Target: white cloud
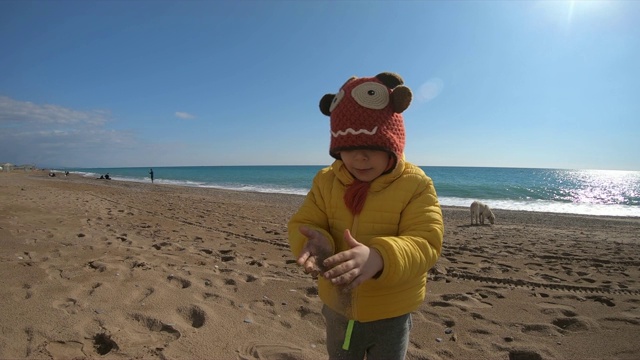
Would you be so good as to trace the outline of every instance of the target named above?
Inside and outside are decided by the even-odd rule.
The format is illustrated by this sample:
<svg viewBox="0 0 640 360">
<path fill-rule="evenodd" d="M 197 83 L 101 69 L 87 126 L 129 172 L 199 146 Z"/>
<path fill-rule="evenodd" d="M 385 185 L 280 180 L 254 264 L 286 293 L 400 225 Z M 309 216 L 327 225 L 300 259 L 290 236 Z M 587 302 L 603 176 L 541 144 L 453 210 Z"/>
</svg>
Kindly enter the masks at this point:
<svg viewBox="0 0 640 360">
<path fill-rule="evenodd" d="M 175 116 L 182 119 L 191 119 L 195 118 L 195 116 L 185 112 L 175 112 Z"/>
<path fill-rule="evenodd" d="M 132 133 L 125 131 L 118 131 L 105 128 L 109 121 L 109 112 L 100 110 L 82 111 L 63 107 L 58 105 L 38 104 L 16 100 L 5 96 L 0 96 L 0 163 L 5 161 L 20 164 L 35 164 L 39 166 L 90 166 L 112 162 L 117 153 L 129 158 L 124 152 L 140 146 Z"/>
<path fill-rule="evenodd" d="M 79 111 L 66 108 L 56 105 L 48 105 L 50 104 L 39 105 L 29 102 L 23 102 L 4 96 L 0 96 L 0 124 L 13 123 L 52 124 L 62 125 L 81 124 L 89 126 L 99 126 L 104 124 L 109 115 L 108 112 L 98 110 L 90 111 Z"/>
</svg>

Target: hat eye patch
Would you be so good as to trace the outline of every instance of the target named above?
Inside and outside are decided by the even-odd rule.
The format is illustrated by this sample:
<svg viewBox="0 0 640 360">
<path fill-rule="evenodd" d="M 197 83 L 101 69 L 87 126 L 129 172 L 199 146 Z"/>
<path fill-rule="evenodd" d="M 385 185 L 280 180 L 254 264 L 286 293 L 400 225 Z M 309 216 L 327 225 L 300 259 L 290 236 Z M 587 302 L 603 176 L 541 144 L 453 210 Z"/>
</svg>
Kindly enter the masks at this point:
<svg viewBox="0 0 640 360">
<path fill-rule="evenodd" d="M 332 101 L 330 107 L 329 111 L 332 112 L 337 106 L 340 102 L 344 96 L 345 94 L 344 90 L 341 89 L 335 96 Z"/>
<path fill-rule="evenodd" d="M 351 95 L 358 104 L 366 108 L 377 110 L 385 108 L 389 103 L 389 92 L 386 86 L 375 82 L 367 82 L 357 86 L 352 90 Z"/>
</svg>

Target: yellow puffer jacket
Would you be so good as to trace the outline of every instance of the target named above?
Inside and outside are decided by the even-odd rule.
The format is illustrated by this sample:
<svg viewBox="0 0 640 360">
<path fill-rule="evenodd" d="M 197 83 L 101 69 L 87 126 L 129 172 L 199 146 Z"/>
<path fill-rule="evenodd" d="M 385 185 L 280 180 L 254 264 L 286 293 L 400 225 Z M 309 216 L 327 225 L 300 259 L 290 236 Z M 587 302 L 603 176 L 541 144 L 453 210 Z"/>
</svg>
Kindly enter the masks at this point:
<svg viewBox="0 0 640 360">
<path fill-rule="evenodd" d="M 330 240 L 334 253 L 349 250 L 343 239 L 343 231 L 348 228 L 358 242 L 378 250 L 384 261 L 384 269 L 379 277 L 365 282 L 349 293 L 345 293 L 322 277 L 318 278 L 319 296 L 327 306 L 348 318 L 362 322 L 372 321 L 394 317 L 409 313 L 417 309 L 424 300 L 426 289 L 427 272 L 436 262 L 441 252 L 444 228 L 442 214 L 433 183 L 420 168 L 401 159 L 392 172 L 381 176 L 372 182 L 363 210 L 359 215 L 354 217 L 344 204 L 343 196 L 346 188 L 354 179 L 340 160 L 336 160 L 332 165 L 319 171 L 315 177 L 311 189 L 297 213 L 291 218 L 288 227 L 290 245 L 294 256 L 298 257 L 307 239 L 297 230 L 303 225 L 321 232 Z"/>
</svg>

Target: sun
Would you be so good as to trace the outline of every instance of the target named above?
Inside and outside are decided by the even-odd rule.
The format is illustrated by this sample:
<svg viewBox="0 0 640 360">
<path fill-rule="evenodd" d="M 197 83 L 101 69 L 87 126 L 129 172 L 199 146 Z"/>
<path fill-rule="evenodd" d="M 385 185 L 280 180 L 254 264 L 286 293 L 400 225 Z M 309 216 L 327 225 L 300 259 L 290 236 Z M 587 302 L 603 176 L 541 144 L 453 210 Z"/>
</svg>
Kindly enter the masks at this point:
<svg viewBox="0 0 640 360">
<path fill-rule="evenodd" d="M 537 2 L 535 7 L 545 13 L 548 20 L 567 29 L 571 28 L 573 23 L 588 22 L 598 18 L 601 20 L 605 18 L 613 17 L 615 10 L 621 6 L 620 2 L 612 1 L 600 1 L 596 0 L 592 1 L 587 0 L 553 1 L 542 0 Z"/>
<path fill-rule="evenodd" d="M 573 0 L 571 1 L 567 1 L 567 21 L 570 22 L 577 11 L 578 12 L 587 16 L 592 16 L 599 12 L 600 12 L 611 6 L 615 2 L 611 1 L 600 1 L 578 0 Z"/>
<path fill-rule="evenodd" d="M 572 21 L 573 16 L 575 8 L 577 1 L 569 1 L 568 8 L 567 18 L 567 22 L 569 25 Z"/>
</svg>

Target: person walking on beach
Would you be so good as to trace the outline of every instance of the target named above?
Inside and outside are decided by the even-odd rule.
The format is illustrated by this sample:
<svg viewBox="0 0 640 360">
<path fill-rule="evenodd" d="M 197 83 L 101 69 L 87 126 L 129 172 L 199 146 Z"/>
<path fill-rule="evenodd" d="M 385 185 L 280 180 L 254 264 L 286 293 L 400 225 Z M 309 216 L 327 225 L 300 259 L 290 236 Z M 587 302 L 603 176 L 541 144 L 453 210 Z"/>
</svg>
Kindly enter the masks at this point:
<svg viewBox="0 0 640 360">
<path fill-rule="evenodd" d="M 290 249 L 305 272 L 317 276 L 319 296 L 323 303 L 322 312 L 326 321 L 326 342 L 329 359 L 403 359 L 407 353 L 412 313 L 425 299 L 427 272 L 435 264 L 441 253 L 444 229 L 442 212 L 432 180 L 418 167 L 404 159 L 405 131 L 402 113 L 410 104 L 412 93 L 398 74 L 382 73 L 373 77 L 349 79 L 336 94 L 326 94 L 320 101 L 320 112 L 330 117 L 331 137 L 329 154 L 336 160 L 329 166 L 319 171 L 314 178 L 311 189 L 301 206 L 288 223 Z"/>
<path fill-rule="evenodd" d="M 152 184 L 154 181 L 154 173 L 152 168 L 151 167 L 149 173 Z"/>
</svg>

